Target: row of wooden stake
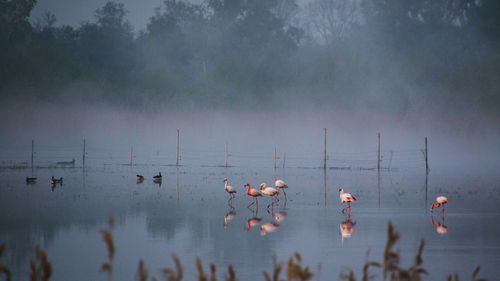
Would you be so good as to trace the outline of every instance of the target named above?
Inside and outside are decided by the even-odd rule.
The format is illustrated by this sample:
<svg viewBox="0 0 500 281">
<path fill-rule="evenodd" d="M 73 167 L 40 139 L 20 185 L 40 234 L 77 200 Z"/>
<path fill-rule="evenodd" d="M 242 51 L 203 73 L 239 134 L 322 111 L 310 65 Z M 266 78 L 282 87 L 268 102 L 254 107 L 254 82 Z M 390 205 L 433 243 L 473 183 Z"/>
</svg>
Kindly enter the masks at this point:
<svg viewBox="0 0 500 281">
<path fill-rule="evenodd" d="M 326 169 L 327 167 L 327 130 L 328 129 L 324 128 L 324 143 L 323 164 L 323 168 Z M 380 133 L 377 133 L 377 170 L 380 171 L 381 158 L 380 147 Z M 180 131 L 181 130 L 177 129 L 176 142 L 176 166 L 179 166 L 180 155 L 179 150 L 180 145 L 179 141 Z M 425 152 L 424 150 L 426 174 L 429 172 L 428 157 L 428 144 L 427 137 L 425 137 Z M 228 158 L 228 144 L 229 143 L 225 142 L 225 167 L 229 167 Z M 83 167 L 85 167 L 86 153 L 86 141 L 87 140 L 83 139 Z M 32 140 L 31 165 L 33 168 L 34 158 L 34 140 Z M 274 151 L 274 169 L 278 168 L 277 167 L 277 149 L 275 146 Z M 130 148 L 130 160 L 129 165 L 133 165 L 133 145 Z M 285 165 L 285 154 L 284 156 L 283 163 L 283 168 Z"/>
</svg>

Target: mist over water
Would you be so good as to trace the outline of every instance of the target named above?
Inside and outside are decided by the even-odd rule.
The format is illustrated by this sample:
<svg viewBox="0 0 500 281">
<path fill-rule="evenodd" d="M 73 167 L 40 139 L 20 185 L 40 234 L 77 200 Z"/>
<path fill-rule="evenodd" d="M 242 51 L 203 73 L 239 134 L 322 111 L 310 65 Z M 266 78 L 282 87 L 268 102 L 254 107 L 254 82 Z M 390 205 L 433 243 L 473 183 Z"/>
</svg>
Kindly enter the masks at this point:
<svg viewBox="0 0 500 281">
<path fill-rule="evenodd" d="M 116 251 L 112 280 L 134 279 L 139 259 L 143 259 L 150 276 L 159 277 L 163 268 L 173 266 L 172 252 L 178 255 L 184 267 L 186 280 L 196 279 L 195 258 L 200 257 L 206 267 L 213 261 L 220 279 L 233 264 L 238 280 L 259 280 L 272 269 L 273 256 L 284 262 L 297 250 L 318 280 L 336 280 L 346 267 L 353 269 L 358 277 L 365 260 L 381 261 L 387 236 L 387 225 L 390 220 L 401 235 L 402 266 L 410 266 L 422 238 L 425 242 L 423 267 L 430 273 L 423 280 L 446 280 L 446 275 L 456 273 L 466 281 L 476 266 L 481 265 L 480 277 L 496 280 L 500 261 L 500 107 L 498 71 L 500 64 L 500 5 L 495 1 L 373 1 L 369 0 L 251 1 L 165 1 L 155 10 L 125 1 L 103 3 L 90 14 L 88 9 L 77 14 L 88 19 L 80 24 L 68 20 L 72 13 L 67 2 L 7 1 L 0 11 L 0 239 L 7 247 L 0 262 L 12 270 L 13 280 L 28 280 L 28 262 L 38 244 L 46 251 L 53 266 L 53 280 L 105 280 L 109 277 L 99 270 L 107 255 L 100 231 L 113 216 Z M 259 198 L 258 208 L 245 193 L 245 182 L 256 188 L 262 181 L 271 186 L 277 177 L 288 183 L 287 199 L 280 193 L 280 204 L 267 208 L 269 197 Z M 347 215 L 339 198 L 339 187 L 355 195 L 351 215 Z M 437 196 L 446 196 L 451 202 L 431 213 L 428 208 Z M 232 201 L 224 191 L 224 177 L 238 191 Z M 64 178 L 62 183 L 50 184 L 50 177 Z M 41 6 L 49 8 L 49 13 L 40 13 Z M 37 177 L 35 183 L 28 183 L 27 177 Z M 162 181 L 152 181 L 161 171 Z M 380 133 L 380 163 L 377 136 Z M 426 151 L 430 170 L 426 172 Z"/>
</svg>

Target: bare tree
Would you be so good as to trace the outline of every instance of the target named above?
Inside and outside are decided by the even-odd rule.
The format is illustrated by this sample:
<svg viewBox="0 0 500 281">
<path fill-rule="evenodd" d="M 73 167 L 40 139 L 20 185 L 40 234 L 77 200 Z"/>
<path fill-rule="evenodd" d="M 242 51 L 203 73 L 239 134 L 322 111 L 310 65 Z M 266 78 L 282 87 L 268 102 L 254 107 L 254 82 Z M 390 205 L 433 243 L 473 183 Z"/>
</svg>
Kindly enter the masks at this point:
<svg viewBox="0 0 500 281">
<path fill-rule="evenodd" d="M 308 24 L 310 35 L 324 44 L 331 44 L 336 41 L 343 40 L 350 28 L 357 24 L 361 24 L 363 21 L 359 0 L 315 0 L 308 4 L 306 8 Z"/>
</svg>

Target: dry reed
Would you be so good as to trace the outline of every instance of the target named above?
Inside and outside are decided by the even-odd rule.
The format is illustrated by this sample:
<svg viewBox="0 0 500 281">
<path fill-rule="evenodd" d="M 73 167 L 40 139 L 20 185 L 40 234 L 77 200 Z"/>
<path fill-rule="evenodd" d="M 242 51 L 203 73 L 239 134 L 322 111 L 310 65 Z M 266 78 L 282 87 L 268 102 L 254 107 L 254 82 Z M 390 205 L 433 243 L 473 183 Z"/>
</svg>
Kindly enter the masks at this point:
<svg viewBox="0 0 500 281">
<path fill-rule="evenodd" d="M 113 239 L 112 232 L 114 225 L 114 221 L 112 217 L 109 220 L 109 229 L 101 229 L 100 232 L 107 247 L 108 257 L 108 261 L 103 263 L 101 266 L 101 271 L 104 272 L 108 272 L 108 279 L 111 280 L 112 273 L 113 267 L 113 260 L 115 252 L 115 249 Z"/>
<path fill-rule="evenodd" d="M 32 256 L 29 261 L 30 265 L 30 281 L 48 281 L 52 273 L 52 268 L 51 264 L 48 260 L 46 252 L 41 249 L 38 245 L 36 248 L 35 260 Z"/>
<path fill-rule="evenodd" d="M 376 277 L 368 271 L 371 267 L 382 268 L 385 281 L 389 275 L 391 281 L 420 281 L 423 274 L 427 274 L 427 272 L 422 266 L 423 262 L 422 255 L 425 243 L 422 238 L 413 264 L 410 268 L 406 269 L 400 267 L 400 248 L 394 249 L 400 237 L 400 236 L 394 229 L 391 222 L 389 221 L 387 241 L 384 251 L 383 264 L 373 261 L 368 261 L 368 253 L 367 260 L 363 267 L 363 281 L 371 280 Z M 276 261 L 276 257 L 273 257 L 273 267 L 272 276 L 266 272 L 262 272 L 266 281 L 303 281 L 310 280 L 313 276 L 308 266 L 303 267 L 300 254 L 296 253 L 286 262 L 286 279 L 279 279 L 284 265 Z M 30 281 L 48 281 L 52 274 L 52 264 L 48 261 L 47 254 L 37 246 L 35 258 L 30 258 Z M 101 271 L 107 271 L 111 280 L 115 250 L 112 233 L 113 227 L 113 219 L 110 217 L 109 228 L 100 230 L 107 248 L 108 254 L 108 261 L 104 262 L 101 267 Z M 162 270 L 163 276 L 166 281 L 181 281 L 183 278 L 183 269 L 180 261 L 174 253 L 172 256 L 176 269 L 166 268 Z M 212 262 L 210 265 L 210 276 L 208 277 L 204 272 L 201 259 L 197 257 L 196 262 L 196 266 L 198 273 L 198 281 L 217 281 L 216 274 L 216 267 Z M 143 260 L 139 259 L 137 274 L 137 280 L 142 281 L 148 281 L 148 274 Z M 11 273 L 8 267 L 4 264 L 0 262 L 0 276 L 4 275 L 6 281 L 11 281 Z M 339 275 L 341 280 L 353 281 L 357 280 L 353 271 L 348 269 L 348 273 L 343 272 Z M 236 281 L 236 275 L 232 265 L 228 265 L 228 275 L 224 275 L 224 281 Z M 477 278 L 481 267 L 477 265 L 472 274 L 472 281 L 487 281 L 483 278 Z M 455 273 L 447 276 L 447 281 L 459 281 L 459 276 Z M 0 260 L 5 252 L 5 244 L 0 244 Z M 153 276 L 152 281 L 158 281 Z"/>
<path fill-rule="evenodd" d="M 0 276 L 3 275 L 5 275 L 5 280 L 7 281 L 11 281 L 11 273 L 8 267 L 4 264 L 0 262 Z M 0 244 L 0 259 L 2 258 L 5 250 L 5 243 L 1 243 L 3 244 Z"/>
</svg>

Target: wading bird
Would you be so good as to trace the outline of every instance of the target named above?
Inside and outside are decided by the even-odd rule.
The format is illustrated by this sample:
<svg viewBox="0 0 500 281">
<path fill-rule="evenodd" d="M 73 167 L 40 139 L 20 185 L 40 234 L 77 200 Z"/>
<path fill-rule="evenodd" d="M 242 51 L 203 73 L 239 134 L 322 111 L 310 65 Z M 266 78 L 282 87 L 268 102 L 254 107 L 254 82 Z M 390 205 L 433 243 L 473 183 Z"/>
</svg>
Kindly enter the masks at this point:
<svg viewBox="0 0 500 281">
<path fill-rule="evenodd" d="M 58 183 L 62 185 L 63 179 L 63 177 L 58 178 L 60 179 L 54 178 L 54 176 L 52 176 L 50 180 L 50 184 L 53 185 L 58 184 Z"/>
<path fill-rule="evenodd" d="M 343 189 L 341 188 L 339 189 L 340 195 L 340 199 L 342 203 L 347 203 L 347 205 L 346 209 L 349 209 L 349 216 L 351 212 L 350 206 L 350 202 L 352 202 L 356 201 L 356 198 L 349 193 L 344 193 Z M 345 212 L 345 210 L 342 211 Z"/>
<path fill-rule="evenodd" d="M 162 181 L 162 176 L 160 171 L 159 174 L 154 176 L 153 177 L 154 182 L 158 182 L 157 183 Z"/>
<path fill-rule="evenodd" d="M 35 177 L 26 177 L 26 182 L 27 184 L 34 183 L 36 182 L 37 178 Z"/>
<path fill-rule="evenodd" d="M 278 179 L 276 180 L 275 181 L 275 187 L 280 188 L 278 189 L 287 189 L 288 187 L 283 180 L 279 179 Z M 283 193 L 285 197 L 285 200 L 287 200 L 286 194 L 285 190 L 283 190 Z"/>
<path fill-rule="evenodd" d="M 233 199 L 234 197 L 235 199 L 235 194 L 233 194 L 237 192 L 236 191 L 233 187 L 228 185 L 228 179 L 226 178 L 224 178 L 225 187 L 224 188 L 226 192 L 230 195 L 230 199 L 228 201 Z"/>
<path fill-rule="evenodd" d="M 261 193 L 271 197 L 271 202 L 267 207 L 268 209 L 271 205 L 271 204 L 273 205 L 278 202 L 279 202 L 279 199 L 277 197 L 280 193 L 277 189 L 270 187 L 266 187 L 266 183 L 261 183 L 260 185 L 260 189 Z M 277 201 L 274 200 L 276 199 Z"/>
<path fill-rule="evenodd" d="M 252 203 L 251 203 L 246 207 L 248 208 L 256 202 L 257 202 L 256 205 L 258 209 L 258 201 L 257 197 L 262 197 L 262 194 L 256 189 L 251 189 L 250 185 L 251 184 L 247 183 L 243 186 L 246 186 L 247 188 L 246 194 L 253 197 Z"/>
<path fill-rule="evenodd" d="M 436 199 L 436 203 L 435 201 L 430 207 L 430 211 L 432 212 L 434 207 L 441 207 L 439 206 L 443 205 L 442 212 L 444 212 L 444 204 L 450 202 L 446 197 L 442 196 L 438 196 Z"/>
</svg>

